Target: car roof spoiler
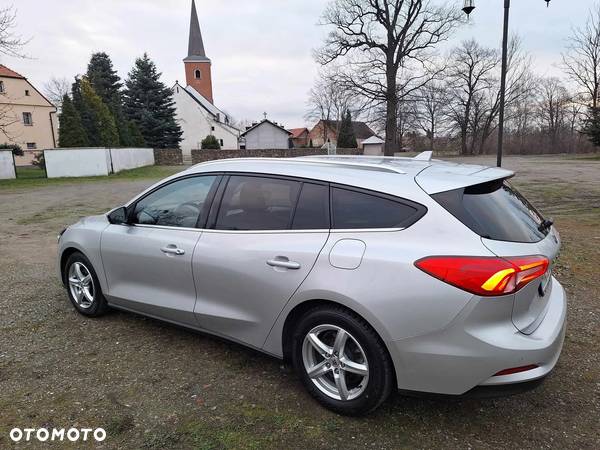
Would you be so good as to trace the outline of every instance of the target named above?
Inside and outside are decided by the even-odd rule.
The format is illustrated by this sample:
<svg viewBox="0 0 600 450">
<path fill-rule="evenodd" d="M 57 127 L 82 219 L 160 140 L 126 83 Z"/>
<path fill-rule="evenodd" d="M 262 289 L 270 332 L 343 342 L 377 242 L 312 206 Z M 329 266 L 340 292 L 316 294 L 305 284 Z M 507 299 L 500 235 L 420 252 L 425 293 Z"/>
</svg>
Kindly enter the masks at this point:
<svg viewBox="0 0 600 450">
<path fill-rule="evenodd" d="M 431 161 L 433 155 L 433 151 L 424 151 L 413 157 L 413 160 L 424 161 Z"/>
</svg>

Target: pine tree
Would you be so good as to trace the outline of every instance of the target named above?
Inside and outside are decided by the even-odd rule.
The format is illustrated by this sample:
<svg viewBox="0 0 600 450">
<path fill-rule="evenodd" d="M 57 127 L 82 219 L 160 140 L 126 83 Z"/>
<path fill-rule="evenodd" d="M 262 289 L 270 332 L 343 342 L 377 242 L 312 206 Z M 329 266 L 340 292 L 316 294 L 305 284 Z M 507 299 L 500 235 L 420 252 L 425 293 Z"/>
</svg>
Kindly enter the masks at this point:
<svg viewBox="0 0 600 450">
<path fill-rule="evenodd" d="M 96 93 L 86 77 L 76 79 L 72 89 L 73 103 L 81 118 L 82 125 L 88 138 L 89 145 L 96 147 L 114 147 L 119 145 L 119 138 L 117 129 L 114 118 L 107 106 L 103 103 L 101 99 Z"/>
<path fill-rule="evenodd" d="M 154 64 L 145 53 L 142 58 L 137 58 L 126 82 L 126 89 L 124 95 L 124 106 L 127 117 L 137 125 L 146 144 L 154 148 L 179 148 L 182 132 L 175 119 L 175 108 L 171 90 L 166 87 L 160 80 L 160 74 Z"/>
<path fill-rule="evenodd" d="M 584 124 L 583 133 L 586 134 L 591 143 L 596 147 L 600 146 L 600 108 L 590 107 L 587 119 L 586 119 Z"/>
<path fill-rule="evenodd" d="M 89 146 L 88 138 L 82 125 L 80 116 L 73 103 L 68 95 L 63 96 L 61 113 L 59 115 L 59 128 L 60 132 L 59 137 L 59 147 L 82 147 Z"/>
<path fill-rule="evenodd" d="M 345 114 L 340 125 L 340 130 L 338 135 L 337 144 L 337 148 L 357 148 L 358 146 L 356 138 L 353 127 L 351 115 L 350 111 L 347 109 Z"/>
<path fill-rule="evenodd" d="M 123 107 L 122 89 L 123 85 L 120 78 L 114 69 L 110 57 L 104 52 L 100 52 L 92 54 L 87 69 L 87 77 L 94 90 L 107 106 L 113 115 L 118 131 L 120 146 L 127 146 L 138 145 L 135 141 L 140 142 L 131 135 L 131 125 L 124 114 Z"/>
</svg>

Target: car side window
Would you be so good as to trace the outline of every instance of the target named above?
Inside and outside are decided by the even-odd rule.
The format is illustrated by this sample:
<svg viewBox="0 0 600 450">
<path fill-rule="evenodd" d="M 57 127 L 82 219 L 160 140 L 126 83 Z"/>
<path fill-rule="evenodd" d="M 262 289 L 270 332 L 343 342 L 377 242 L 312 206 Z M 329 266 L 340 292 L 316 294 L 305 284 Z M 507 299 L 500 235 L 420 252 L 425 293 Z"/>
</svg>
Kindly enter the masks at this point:
<svg viewBox="0 0 600 450">
<path fill-rule="evenodd" d="M 294 181 L 273 178 L 249 176 L 235 176 L 230 177 L 222 199 L 216 223 L 216 229 L 227 230 L 284 230 L 290 228 L 292 217 L 298 197 L 301 183 Z"/>
<path fill-rule="evenodd" d="M 398 228 L 406 226 L 419 211 L 416 207 L 397 201 L 379 196 L 357 191 L 332 187 L 332 214 L 333 228 L 338 229 Z"/>
<path fill-rule="evenodd" d="M 330 229 L 329 206 L 329 189 L 328 185 L 321 185 L 309 183 L 303 183 L 300 194 L 293 221 L 292 229 L 298 230 L 323 229 Z"/>
<path fill-rule="evenodd" d="M 133 213 L 133 223 L 140 224 L 195 228 L 199 219 L 205 218 L 210 205 L 205 204 L 217 176 L 199 176 L 182 179 L 168 184 L 151 193 L 136 203 Z"/>
</svg>

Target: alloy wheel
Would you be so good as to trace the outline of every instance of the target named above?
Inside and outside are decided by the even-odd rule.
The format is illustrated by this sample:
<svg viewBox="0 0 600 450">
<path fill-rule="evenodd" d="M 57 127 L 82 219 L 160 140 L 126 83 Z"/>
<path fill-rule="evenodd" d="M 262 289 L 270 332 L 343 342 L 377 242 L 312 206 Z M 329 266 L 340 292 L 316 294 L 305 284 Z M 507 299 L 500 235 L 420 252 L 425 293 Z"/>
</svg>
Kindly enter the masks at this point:
<svg viewBox="0 0 600 450">
<path fill-rule="evenodd" d="M 303 341 L 302 354 L 304 366 L 307 374 L 315 386 L 322 392 L 331 398 L 344 401 L 356 399 L 365 391 L 369 378 L 369 367 L 365 352 L 355 338 L 347 331 L 336 325 L 325 324 L 316 326 L 307 333 Z"/>
<path fill-rule="evenodd" d="M 92 276 L 90 271 L 82 262 L 75 262 L 69 267 L 68 280 L 69 287 L 72 297 L 80 308 L 87 309 L 91 307 L 94 301 L 95 290 Z"/>
</svg>

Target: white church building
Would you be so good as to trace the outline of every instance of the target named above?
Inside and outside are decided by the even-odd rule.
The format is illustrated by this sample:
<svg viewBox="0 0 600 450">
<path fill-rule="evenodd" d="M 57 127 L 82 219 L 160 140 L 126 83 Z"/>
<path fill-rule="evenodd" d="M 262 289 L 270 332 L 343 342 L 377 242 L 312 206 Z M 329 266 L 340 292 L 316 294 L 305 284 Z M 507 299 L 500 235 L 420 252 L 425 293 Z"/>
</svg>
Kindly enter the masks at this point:
<svg viewBox="0 0 600 450">
<path fill-rule="evenodd" d="M 192 2 L 188 50 L 188 55 L 184 60 L 186 80 L 185 87 L 177 81 L 172 89 L 176 108 L 176 118 L 183 132 L 181 145 L 184 161 L 191 161 L 191 149 L 201 149 L 201 141 L 209 135 L 214 135 L 219 142 L 222 149 L 237 149 L 240 131 L 230 123 L 230 117 L 224 112 L 214 105 L 213 100 L 211 69 L 211 61 L 206 56 L 195 5 L 194 0 Z"/>
</svg>

